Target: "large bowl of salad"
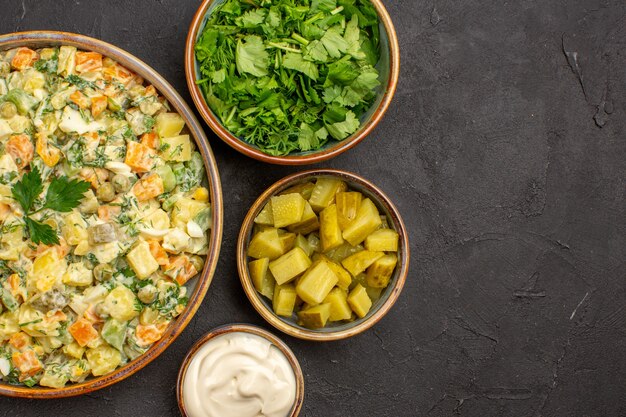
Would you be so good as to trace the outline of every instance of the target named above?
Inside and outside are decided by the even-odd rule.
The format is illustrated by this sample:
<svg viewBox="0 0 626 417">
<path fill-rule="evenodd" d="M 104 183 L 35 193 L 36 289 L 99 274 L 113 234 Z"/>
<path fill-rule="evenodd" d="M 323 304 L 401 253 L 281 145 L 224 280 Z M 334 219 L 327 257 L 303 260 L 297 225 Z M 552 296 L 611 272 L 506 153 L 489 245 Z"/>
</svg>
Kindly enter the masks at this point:
<svg viewBox="0 0 626 417">
<path fill-rule="evenodd" d="M 157 357 L 184 329 L 200 305 L 211 281 L 219 253 L 222 229 L 221 187 L 213 154 L 194 114 L 170 85 L 149 66 L 119 48 L 85 36 L 59 32 L 25 32 L 0 36 L 0 395 L 39 398 L 74 396 L 107 386 L 129 376 Z"/>
<path fill-rule="evenodd" d="M 241 0 L 204 0 L 193 19 L 188 34 L 185 55 L 186 77 L 192 97 L 201 115 L 215 133 L 230 146 L 248 156 L 269 163 L 288 165 L 302 165 L 320 162 L 336 156 L 358 144 L 376 127 L 391 103 L 398 81 L 400 60 L 398 40 L 392 21 L 381 0 L 284 0 L 257 2 Z"/>
</svg>

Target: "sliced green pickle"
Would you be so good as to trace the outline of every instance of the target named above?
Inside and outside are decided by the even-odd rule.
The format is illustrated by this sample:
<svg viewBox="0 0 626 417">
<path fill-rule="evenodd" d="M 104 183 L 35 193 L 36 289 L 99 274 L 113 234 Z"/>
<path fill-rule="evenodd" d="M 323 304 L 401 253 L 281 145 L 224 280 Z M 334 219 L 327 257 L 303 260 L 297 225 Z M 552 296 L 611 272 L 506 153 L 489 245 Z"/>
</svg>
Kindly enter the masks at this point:
<svg viewBox="0 0 626 417">
<path fill-rule="evenodd" d="M 305 207 L 300 222 L 288 226 L 288 230 L 295 233 L 299 233 L 305 235 L 310 233 L 319 229 L 319 222 L 317 216 L 308 202 L 305 202 Z"/>
<path fill-rule="evenodd" d="M 332 321 L 349 320 L 352 314 L 352 310 L 347 302 L 347 292 L 335 286 L 323 301 L 324 304 L 328 303 L 331 307 L 329 320 Z"/>
<path fill-rule="evenodd" d="M 269 258 L 260 258 L 262 259 L 252 261 L 248 264 L 249 270 L 255 289 L 260 293 L 271 300 L 273 297 L 275 281 L 268 269 L 269 265 Z"/>
<path fill-rule="evenodd" d="M 333 262 L 340 263 L 342 260 L 355 253 L 362 251 L 365 248 L 361 245 L 353 246 L 346 242 L 344 244 L 332 250 L 325 253 Z"/>
<path fill-rule="evenodd" d="M 281 228 L 300 222 L 302 218 L 306 202 L 300 194 L 296 193 L 291 193 L 272 197 L 271 200 L 272 214 L 274 222 L 274 227 Z"/>
<path fill-rule="evenodd" d="M 296 235 L 295 233 L 289 233 L 282 231 L 284 230 L 279 230 L 279 238 L 281 242 L 283 249 L 283 253 L 285 253 L 292 249 L 295 245 Z"/>
<path fill-rule="evenodd" d="M 340 288 L 346 290 L 348 289 L 352 282 L 352 278 L 351 274 L 347 271 L 340 265 L 329 260 L 328 265 L 333 271 L 337 277 L 338 281 L 336 285 Z"/>
<path fill-rule="evenodd" d="M 354 277 L 367 269 L 371 265 L 380 258 L 384 256 L 384 253 L 380 252 L 376 252 L 364 250 L 348 257 L 342 261 L 342 266 Z"/>
<path fill-rule="evenodd" d="M 376 230 L 381 225 L 381 219 L 378 210 L 374 204 L 370 199 L 364 199 L 360 206 L 356 217 L 346 228 L 343 232 L 343 238 L 351 244 L 356 245 L 364 241 L 366 237 Z"/>
<path fill-rule="evenodd" d="M 338 214 L 338 219 L 341 230 L 345 229 L 351 221 L 355 219 L 363 198 L 363 195 L 359 192 L 340 192 L 335 196 Z"/>
<path fill-rule="evenodd" d="M 369 297 L 365 288 L 359 284 L 351 291 L 347 298 L 347 301 L 351 308 L 358 317 L 361 318 L 365 317 L 369 311 L 372 305 L 372 301 Z"/>
<path fill-rule="evenodd" d="M 278 285 L 281 285 L 290 281 L 307 270 L 312 263 L 310 259 L 302 249 L 296 247 L 277 259 L 269 263 L 269 268 Z"/>
<path fill-rule="evenodd" d="M 283 245 L 278 233 L 278 229 L 272 228 L 268 228 L 260 231 L 253 236 L 248 247 L 248 256 L 258 259 L 266 257 L 272 260 L 277 258 L 283 254 Z"/>
<path fill-rule="evenodd" d="M 280 316 L 289 317 L 293 316 L 293 311 L 295 306 L 297 294 L 295 289 L 292 284 L 279 285 L 277 284 L 274 289 L 273 306 L 274 313 Z"/>
<path fill-rule="evenodd" d="M 366 279 L 367 277 L 367 283 L 370 287 L 379 288 L 383 288 L 387 287 L 397 264 L 397 256 L 394 254 L 388 254 L 378 259 L 367 268 Z"/>
<path fill-rule="evenodd" d="M 281 192 L 280 195 L 295 193 L 300 194 L 306 201 L 310 198 L 312 191 L 315 186 L 315 184 L 311 182 L 303 182 L 305 183 L 298 184 L 287 189 Z"/>
<path fill-rule="evenodd" d="M 328 262 L 321 260 L 311 266 L 298 281 L 296 288 L 297 294 L 307 303 L 313 305 L 320 304 L 323 300 L 338 282 L 338 278 L 328 265 Z"/>
<path fill-rule="evenodd" d="M 299 247 L 301 249 L 310 257 L 313 253 L 313 249 L 310 245 L 307 239 L 302 234 L 298 234 L 294 243 L 295 247 Z"/>
<path fill-rule="evenodd" d="M 394 230 L 390 229 L 378 229 L 366 237 L 365 241 L 365 245 L 366 249 L 373 251 L 397 252 L 398 248 L 398 241 L 399 237 L 398 233 Z"/>
<path fill-rule="evenodd" d="M 332 307 L 330 303 L 324 303 L 302 310 L 298 312 L 299 323 L 303 326 L 312 329 L 323 328 L 326 324 L 330 317 L 331 313 Z"/>
<path fill-rule="evenodd" d="M 315 212 L 319 212 L 334 202 L 336 193 L 347 190 L 347 183 L 335 178 L 322 178 L 317 179 L 314 189 L 313 188 L 309 202 Z"/>
<path fill-rule="evenodd" d="M 320 212 L 320 239 L 322 252 L 326 252 L 339 246 L 344 243 L 338 219 L 337 207 L 336 204 L 332 204 Z"/>
<path fill-rule="evenodd" d="M 254 221 L 257 224 L 263 225 L 272 226 L 274 225 L 274 221 L 272 211 L 271 199 L 261 211 L 257 216 Z"/>
</svg>

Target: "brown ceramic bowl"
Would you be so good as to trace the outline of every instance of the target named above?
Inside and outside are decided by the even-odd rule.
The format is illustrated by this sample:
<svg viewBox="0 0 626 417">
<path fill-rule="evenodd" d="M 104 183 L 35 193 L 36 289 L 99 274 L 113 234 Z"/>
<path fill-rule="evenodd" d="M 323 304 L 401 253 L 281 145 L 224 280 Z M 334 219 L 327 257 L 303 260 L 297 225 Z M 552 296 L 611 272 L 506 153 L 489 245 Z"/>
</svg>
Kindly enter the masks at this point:
<svg viewBox="0 0 626 417">
<path fill-rule="evenodd" d="M 192 281 L 188 306 L 178 318 L 169 325 L 162 338 L 151 347 L 146 353 L 111 373 L 98 377 L 91 378 L 81 383 L 69 385 L 60 389 L 46 388 L 31 388 L 0 383 L 0 395 L 31 398 L 51 398 L 66 397 L 84 394 L 105 387 L 129 377 L 152 361 L 168 347 L 184 329 L 191 319 L 200 305 L 211 282 L 218 258 L 221 243 L 223 218 L 222 195 L 220 180 L 215 160 L 203 130 L 191 110 L 170 84 L 153 69 L 134 56 L 114 46 L 99 40 L 77 34 L 48 31 L 35 31 L 9 34 L 0 36 L 0 49 L 4 50 L 22 46 L 40 48 L 49 46 L 70 45 L 84 50 L 98 52 L 115 60 L 125 67 L 138 74 L 151 84 L 168 100 L 171 105 L 184 119 L 188 129 L 203 157 L 208 179 L 208 187 L 213 210 L 213 223 L 210 236 L 210 249 L 203 271 Z"/>
<path fill-rule="evenodd" d="M 304 377 L 299 363 L 295 355 L 287 345 L 277 337 L 271 333 L 259 327 L 245 324 L 228 324 L 212 330 L 199 339 L 192 347 L 184 359 L 178 375 L 176 391 L 180 412 L 185 417 L 189 417 L 185 407 L 183 392 L 183 384 L 189 364 L 197 351 L 206 343 L 211 340 L 224 334 L 240 332 L 247 333 L 259 336 L 267 340 L 280 350 L 285 356 L 291 365 L 295 376 L 296 384 L 296 392 L 295 401 L 289 413 L 286 417 L 295 417 L 299 415 L 304 399 Z"/>
<path fill-rule="evenodd" d="M 377 97 L 368 112 L 361 116 L 361 126 L 358 131 L 342 141 L 331 141 L 321 150 L 306 152 L 297 152 L 284 156 L 272 156 L 261 151 L 258 147 L 251 145 L 229 132 L 209 107 L 197 83 L 201 78 L 199 74 L 199 66 L 194 54 L 194 46 L 202 31 L 210 14 L 223 0 L 204 0 L 198 9 L 191 23 L 188 34 L 185 51 L 185 71 L 188 85 L 194 102 L 201 115 L 213 131 L 227 144 L 238 151 L 252 158 L 265 162 L 283 165 L 303 165 L 321 162 L 334 157 L 354 147 L 366 137 L 378 124 L 389 107 L 397 86 L 399 74 L 400 62 L 399 44 L 393 23 L 384 5 L 382 0 L 370 0 L 379 14 L 380 25 L 381 57 L 377 65 L 382 83 L 378 90 Z"/>
<path fill-rule="evenodd" d="M 318 341 L 327 341 L 343 339 L 353 336 L 366 330 L 378 322 L 391 308 L 399 296 L 405 282 L 408 273 L 409 259 L 409 250 L 408 237 L 404 223 L 397 209 L 386 195 L 372 183 L 353 173 L 337 170 L 325 169 L 302 172 L 290 175 L 280 180 L 267 189 L 255 202 L 247 213 L 240 231 L 237 247 L 237 264 L 241 282 L 247 296 L 255 309 L 273 326 L 279 330 L 292 336 L 302 339 Z M 332 323 L 321 329 L 309 329 L 297 324 L 295 319 L 277 316 L 273 311 L 271 302 L 255 290 L 248 268 L 248 262 L 253 259 L 247 256 L 247 249 L 253 232 L 254 220 L 272 196 L 276 195 L 286 189 L 299 184 L 319 177 L 338 177 L 347 183 L 349 188 L 361 192 L 375 203 L 381 214 L 387 216 L 390 227 L 396 231 L 399 235 L 398 263 L 388 287 L 384 289 L 379 300 L 374 303 L 366 316 L 347 323 Z"/>
</svg>

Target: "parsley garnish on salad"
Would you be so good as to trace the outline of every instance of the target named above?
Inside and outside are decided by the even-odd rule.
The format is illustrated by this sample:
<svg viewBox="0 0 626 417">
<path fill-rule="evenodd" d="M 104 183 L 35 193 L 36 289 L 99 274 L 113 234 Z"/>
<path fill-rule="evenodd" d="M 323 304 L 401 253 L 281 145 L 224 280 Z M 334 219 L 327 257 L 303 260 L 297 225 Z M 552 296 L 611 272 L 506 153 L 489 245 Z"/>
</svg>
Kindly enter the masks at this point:
<svg viewBox="0 0 626 417">
<path fill-rule="evenodd" d="M 258 0 L 254 1 L 228 0 L 214 10 L 195 46 L 195 51 L 202 78 L 198 83 L 210 107 L 229 131 L 270 155 L 285 155 L 295 151 L 310 151 L 319 149 L 332 139 L 340 141 L 354 133 L 360 126 L 359 117 L 369 109 L 376 97 L 375 89 L 380 85 L 378 72 L 375 66 L 379 59 L 379 22 L 375 7 L 367 0 Z"/>
<path fill-rule="evenodd" d="M 39 195 L 43 192 L 43 182 L 38 168 L 33 166 L 33 170 L 23 175 L 22 179 L 16 182 L 12 189 L 12 196 L 20 205 L 25 212 L 24 222 L 28 229 L 32 242 L 36 244 L 41 243 L 49 245 L 59 244 L 59 239 L 55 230 L 49 225 L 34 219 L 30 216 L 45 209 L 49 209 L 61 212 L 68 212 L 78 206 L 84 194 L 91 187 L 88 182 L 73 179 L 63 176 L 53 178 L 47 190 L 44 202 L 38 202 Z M 39 208 L 34 207 L 40 203 Z"/>
</svg>

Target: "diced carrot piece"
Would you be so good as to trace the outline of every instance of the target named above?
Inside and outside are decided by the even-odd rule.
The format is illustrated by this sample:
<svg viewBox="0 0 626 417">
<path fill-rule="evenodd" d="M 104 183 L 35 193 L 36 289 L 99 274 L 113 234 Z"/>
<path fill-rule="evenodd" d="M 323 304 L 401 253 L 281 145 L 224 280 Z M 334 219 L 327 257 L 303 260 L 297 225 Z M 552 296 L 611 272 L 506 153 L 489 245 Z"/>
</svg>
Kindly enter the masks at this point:
<svg viewBox="0 0 626 417">
<path fill-rule="evenodd" d="M 156 88 L 152 85 L 148 85 L 150 86 L 146 87 L 145 94 L 146 97 L 151 96 L 156 96 L 157 94 Z"/>
<path fill-rule="evenodd" d="M 103 66 L 102 59 L 102 55 L 98 53 L 94 52 L 76 52 L 76 71 L 80 73 L 87 72 L 93 72 L 101 70 Z"/>
<path fill-rule="evenodd" d="M 14 365 L 20 373 L 19 381 L 23 381 L 36 374 L 43 369 L 42 363 L 37 356 L 33 350 L 29 349 L 22 352 L 14 352 L 12 356 L 12 360 Z"/>
<path fill-rule="evenodd" d="M 157 341 L 162 337 L 165 326 L 158 326 L 154 324 L 144 325 L 138 324 L 136 328 L 135 333 L 138 345 L 144 347 L 149 345 Z"/>
<path fill-rule="evenodd" d="M 98 332 L 89 321 L 83 318 L 80 318 L 70 326 L 68 329 L 70 333 L 81 347 L 86 345 L 90 342 L 94 340 L 98 337 Z"/>
<path fill-rule="evenodd" d="M 158 135 L 154 132 L 148 132 L 150 133 L 146 133 L 141 136 L 141 144 L 147 146 L 152 149 L 156 149 L 159 147 L 159 143 L 160 141 Z"/>
<path fill-rule="evenodd" d="M 91 323 L 95 324 L 104 322 L 103 321 L 103 320 L 100 316 L 96 311 L 96 309 L 94 305 L 90 305 L 85 311 L 83 314 L 84 318 Z"/>
<path fill-rule="evenodd" d="M 114 64 L 105 67 L 103 71 L 104 79 L 110 81 L 115 80 L 125 85 L 129 84 L 133 79 L 135 75 L 129 70 L 122 66 L 118 64 Z"/>
<path fill-rule="evenodd" d="M 70 247 L 64 238 L 60 236 L 58 245 L 48 245 L 41 243 L 39 243 L 33 255 L 38 256 L 52 247 L 57 253 L 59 258 L 64 258 L 70 251 Z"/>
<path fill-rule="evenodd" d="M 129 142 L 127 145 L 127 149 L 125 159 L 125 163 L 130 166 L 133 171 L 141 173 L 150 171 L 154 165 L 156 156 L 156 152 L 152 149 L 144 144 L 136 142 Z"/>
<path fill-rule="evenodd" d="M 169 265 L 169 259 L 167 253 L 159 243 L 158 241 L 154 240 L 148 240 L 150 251 L 152 255 L 155 259 L 159 265 Z"/>
<path fill-rule="evenodd" d="M 83 93 L 79 90 L 74 91 L 69 97 L 69 99 L 79 107 L 84 109 L 90 107 L 91 103 L 90 104 L 90 99 Z"/>
<path fill-rule="evenodd" d="M 121 212 L 121 208 L 122 207 L 118 206 L 103 205 L 98 207 L 98 216 L 100 220 L 107 221 L 112 220 L 112 218 L 118 216 Z"/>
<path fill-rule="evenodd" d="M 96 118 L 106 109 L 108 104 L 108 100 L 106 96 L 102 95 L 100 96 L 92 97 L 91 102 L 91 112 L 93 117 Z"/>
<path fill-rule="evenodd" d="M 25 47 L 20 47 L 17 51 L 12 60 L 11 65 L 14 69 L 21 70 L 32 67 L 35 62 L 40 58 L 37 52 L 29 48 Z"/>
<path fill-rule="evenodd" d="M 0 222 L 4 222 L 8 216 L 12 211 L 9 205 L 4 203 L 0 203 Z"/>
<path fill-rule="evenodd" d="M 30 345 L 32 341 L 31 337 L 28 334 L 24 332 L 20 332 L 15 334 L 9 339 L 9 344 L 20 351 L 24 349 L 25 347 Z"/>
<path fill-rule="evenodd" d="M 176 281 L 179 285 L 183 285 L 190 279 L 198 273 L 194 265 L 186 255 L 181 255 L 173 258 L 170 263 L 165 269 L 164 273 Z"/>
<path fill-rule="evenodd" d="M 53 312 L 48 312 L 46 318 L 44 319 L 48 322 L 59 322 L 67 320 L 67 315 L 61 310 L 57 310 Z"/>
<path fill-rule="evenodd" d="M 37 133 L 36 145 L 36 149 L 37 153 L 42 159 L 46 165 L 50 167 L 54 167 L 59 161 L 61 157 L 61 151 L 57 148 L 49 145 L 48 140 L 47 134 L 43 133 Z"/>
<path fill-rule="evenodd" d="M 109 174 L 108 170 L 101 168 L 84 168 L 79 172 L 79 176 L 86 181 L 91 183 L 91 184 L 94 189 L 98 189 L 108 178 Z"/>
<path fill-rule="evenodd" d="M 144 201 L 149 200 L 156 197 L 164 192 L 164 188 L 163 181 L 158 174 L 151 174 L 142 178 L 133 185 L 132 190 L 134 194 L 139 201 Z"/>
<path fill-rule="evenodd" d="M 6 145 L 5 150 L 14 160 L 17 166 L 22 169 L 29 165 L 33 158 L 34 154 L 34 147 L 29 137 L 24 134 L 20 134 L 11 136 Z"/>
</svg>

